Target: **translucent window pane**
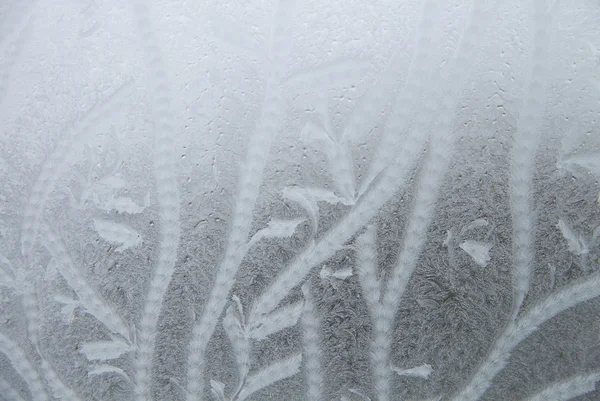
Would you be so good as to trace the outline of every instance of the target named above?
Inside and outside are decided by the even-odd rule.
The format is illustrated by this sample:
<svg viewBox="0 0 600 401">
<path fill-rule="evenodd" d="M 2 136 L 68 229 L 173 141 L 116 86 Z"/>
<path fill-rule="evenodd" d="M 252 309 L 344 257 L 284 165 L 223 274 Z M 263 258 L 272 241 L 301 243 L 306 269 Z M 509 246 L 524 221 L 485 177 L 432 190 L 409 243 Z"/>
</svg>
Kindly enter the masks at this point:
<svg viewBox="0 0 600 401">
<path fill-rule="evenodd" d="M 594 0 L 421 1 L 186 1 L 4 0 L 0 6 L 0 400 L 217 400 L 395 401 L 400 400 L 598 400 L 600 394 L 600 244 L 600 4 Z"/>
</svg>

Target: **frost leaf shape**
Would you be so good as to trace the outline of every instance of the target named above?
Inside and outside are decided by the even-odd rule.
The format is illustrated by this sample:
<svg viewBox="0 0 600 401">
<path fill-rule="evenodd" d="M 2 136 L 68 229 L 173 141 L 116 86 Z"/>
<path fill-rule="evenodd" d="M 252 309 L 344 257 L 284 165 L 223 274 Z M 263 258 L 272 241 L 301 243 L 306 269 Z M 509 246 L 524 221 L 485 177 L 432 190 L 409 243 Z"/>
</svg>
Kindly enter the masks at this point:
<svg viewBox="0 0 600 401">
<path fill-rule="evenodd" d="M 99 321 L 105 325 L 113 333 L 120 334 L 127 338 L 128 332 L 127 325 L 120 315 L 106 302 L 88 282 L 78 269 L 76 269 L 73 261 L 65 246 L 59 236 L 51 230 L 47 224 L 43 224 L 44 242 L 46 247 L 56 261 L 56 267 L 67 283 L 76 294 L 79 300 L 79 305 L 83 307 L 87 313 L 91 314 Z"/>
<path fill-rule="evenodd" d="M 461 234 L 462 235 L 466 232 L 472 230 L 476 228 L 488 226 L 489 222 L 485 219 L 481 218 L 482 219 L 477 219 L 473 221 L 461 229 L 460 235 Z"/>
<path fill-rule="evenodd" d="M 297 354 L 282 360 L 273 363 L 257 373 L 248 377 L 246 384 L 240 392 L 238 396 L 238 401 L 242 401 L 246 399 L 254 393 L 281 380 L 291 377 L 299 372 L 302 359 L 302 354 L 298 352 Z"/>
<path fill-rule="evenodd" d="M 439 308 L 439 302 L 433 299 L 427 298 L 421 298 L 416 301 L 420 306 L 424 308 L 435 309 Z"/>
<path fill-rule="evenodd" d="M 570 156 L 564 159 L 559 163 L 559 167 L 564 169 L 574 174 L 578 173 L 577 169 L 584 169 L 595 176 L 600 177 L 600 153 L 583 153 Z"/>
<path fill-rule="evenodd" d="M 491 258 L 489 253 L 494 244 L 480 241 L 467 240 L 460 244 L 460 248 L 467 252 L 478 265 L 482 267 L 486 267 L 488 262 Z"/>
<path fill-rule="evenodd" d="M 356 194 L 355 181 L 353 174 L 354 167 L 353 166 L 352 155 L 347 141 L 343 138 L 340 140 L 333 138 L 331 134 L 332 130 L 330 122 L 326 121 L 325 128 L 320 127 L 312 122 L 308 121 L 302 130 L 301 135 L 311 143 L 321 142 L 324 151 L 326 152 L 331 170 L 332 177 L 340 194 L 349 202 L 353 200 Z M 320 105 L 321 113 L 324 117 L 327 111 L 325 106 Z"/>
<path fill-rule="evenodd" d="M 219 401 L 226 401 L 226 398 L 224 394 L 224 385 L 222 382 L 215 380 L 211 379 L 210 381 L 211 387 L 211 392 L 216 400 Z"/>
<path fill-rule="evenodd" d="M 349 277 L 353 275 L 352 271 L 353 270 L 349 267 L 335 271 L 334 271 L 326 265 L 321 269 L 320 276 L 321 279 L 335 278 L 340 280 L 344 280 Z"/>
<path fill-rule="evenodd" d="M 106 220 L 94 219 L 94 227 L 100 236 L 107 241 L 113 244 L 122 244 L 116 248 L 115 251 L 122 252 L 127 249 L 142 244 L 142 237 L 138 232 L 122 224 Z"/>
<path fill-rule="evenodd" d="M 80 349 L 80 353 L 84 354 L 88 360 L 109 360 L 118 358 L 125 353 L 131 351 L 131 347 L 127 344 L 121 341 L 115 339 L 114 341 L 101 341 L 85 343 Z"/>
<path fill-rule="evenodd" d="M 250 240 L 247 246 L 251 246 L 257 242 L 264 238 L 287 238 L 291 237 L 294 233 L 298 225 L 305 221 L 305 219 L 280 220 L 276 219 L 273 219 L 269 221 L 269 222 L 267 227 L 258 231 Z"/>
<path fill-rule="evenodd" d="M 61 313 L 62 313 L 66 323 L 70 325 L 73 321 L 74 317 L 74 311 L 77 307 L 81 306 L 79 301 L 70 298 L 62 295 L 54 295 L 54 300 L 64 306 L 61 309 Z"/>
<path fill-rule="evenodd" d="M 447 231 L 445 240 L 442 243 L 444 246 L 448 248 L 450 245 L 451 240 L 452 242 L 453 234 L 453 230 L 451 229 Z"/>
<path fill-rule="evenodd" d="M 250 337 L 260 341 L 265 339 L 270 335 L 292 326 L 296 325 L 302 313 L 304 305 L 303 300 L 298 302 L 281 308 L 269 314 L 262 317 L 256 324 L 256 328 L 252 329 L 250 333 Z"/>
<path fill-rule="evenodd" d="M 324 265 L 319 274 L 321 280 L 329 283 L 333 288 L 337 290 L 338 281 L 342 281 L 353 275 L 351 267 L 344 268 L 336 271 L 333 271 L 328 265 Z"/>
<path fill-rule="evenodd" d="M 425 364 L 420 366 L 408 369 L 392 368 L 392 370 L 401 376 L 405 376 L 416 377 L 424 379 L 428 379 L 433 370 L 432 366 L 428 364 Z"/>
<path fill-rule="evenodd" d="M 246 333 L 242 303 L 237 296 L 233 295 L 233 299 L 235 303 L 235 308 L 233 304 L 227 308 L 225 316 L 223 319 L 223 327 L 228 337 L 234 348 L 240 377 L 244 377 L 247 375 L 249 367 L 249 362 L 250 346 L 248 337 Z"/>
<path fill-rule="evenodd" d="M 287 200 L 296 202 L 307 211 L 313 228 L 313 232 L 316 233 L 318 227 L 319 213 L 318 202 L 323 201 L 333 205 L 340 203 L 347 205 L 351 205 L 353 203 L 336 195 L 331 191 L 320 188 L 306 188 L 294 186 L 284 187 L 282 191 L 282 196 Z"/>
<path fill-rule="evenodd" d="M 559 218 L 558 221 L 557 227 L 561 232 L 563 236 L 567 241 L 569 251 L 575 255 L 581 255 L 589 253 L 588 247 L 585 241 L 582 236 L 575 233 L 565 219 Z"/>
<path fill-rule="evenodd" d="M 94 376 L 113 373 L 121 376 L 126 379 L 127 382 L 131 382 L 131 379 L 123 369 L 114 366 L 103 364 L 101 364 L 96 366 L 88 372 L 88 376 Z"/>
</svg>

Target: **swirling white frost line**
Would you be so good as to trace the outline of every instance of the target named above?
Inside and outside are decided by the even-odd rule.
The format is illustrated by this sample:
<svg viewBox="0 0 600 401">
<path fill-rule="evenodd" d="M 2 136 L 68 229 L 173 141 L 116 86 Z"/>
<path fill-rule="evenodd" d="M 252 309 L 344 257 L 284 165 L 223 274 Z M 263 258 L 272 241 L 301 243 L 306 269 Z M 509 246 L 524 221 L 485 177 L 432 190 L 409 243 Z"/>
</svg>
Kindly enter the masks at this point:
<svg viewBox="0 0 600 401">
<path fill-rule="evenodd" d="M 137 1 L 134 6 L 134 16 L 140 33 L 150 77 L 151 90 L 154 95 L 155 135 L 155 174 L 157 182 L 157 197 L 160 208 L 160 241 L 158 261 L 152 275 L 149 289 L 147 293 L 142 318 L 138 330 L 136 359 L 134 363 L 135 395 L 138 400 L 145 401 L 150 399 L 150 376 L 155 345 L 156 329 L 164 296 L 172 277 L 175 267 L 180 236 L 180 216 L 179 193 L 175 166 L 176 154 L 176 140 L 169 83 L 163 57 L 153 30 L 148 7 L 145 1 Z"/>
</svg>

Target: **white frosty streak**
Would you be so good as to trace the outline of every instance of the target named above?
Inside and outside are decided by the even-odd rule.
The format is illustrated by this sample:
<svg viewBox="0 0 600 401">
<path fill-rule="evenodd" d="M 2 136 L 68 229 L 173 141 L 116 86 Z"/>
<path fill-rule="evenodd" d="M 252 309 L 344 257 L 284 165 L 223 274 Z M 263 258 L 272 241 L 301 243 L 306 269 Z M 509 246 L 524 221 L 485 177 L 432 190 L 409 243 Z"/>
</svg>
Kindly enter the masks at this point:
<svg viewBox="0 0 600 401">
<path fill-rule="evenodd" d="M 432 162 L 427 166 L 429 176 L 422 181 L 422 185 L 435 187 L 445 164 L 445 158 L 450 152 L 452 140 L 450 134 L 454 108 L 456 104 L 455 96 L 460 84 L 467 77 L 462 77 L 469 68 L 471 49 L 477 48 L 478 33 L 476 29 L 471 29 L 460 45 L 466 50 L 455 62 L 462 79 L 447 79 L 454 84 L 451 89 L 437 97 L 433 96 L 440 104 L 437 110 L 424 110 L 419 115 L 414 128 L 405 134 L 403 125 L 413 117 L 405 110 L 412 110 L 412 97 L 428 85 L 420 79 L 410 79 L 402 95 L 397 101 L 398 113 L 391 116 L 385 131 L 402 145 L 395 156 L 387 150 L 382 150 L 378 157 L 385 161 L 385 167 L 360 196 L 354 208 L 332 229 L 317 243 L 311 245 L 295 259 L 289 267 L 283 271 L 261 296 L 254 307 L 253 316 L 258 316 L 269 313 L 308 273 L 312 267 L 331 257 L 346 241 L 378 212 L 379 208 L 389 200 L 405 183 L 408 173 L 418 158 L 431 128 L 437 133 L 436 143 L 432 148 Z M 414 56 L 416 63 L 422 63 L 412 67 L 418 72 L 420 68 L 425 68 L 428 52 L 426 43 L 431 41 L 431 20 L 426 6 L 420 34 L 423 46 L 417 46 L 419 54 Z M 486 25 L 484 16 L 479 1 L 473 9 L 470 21 L 477 28 Z M 431 118 L 432 114 L 442 114 L 432 127 Z M 428 208 L 430 198 L 419 207 Z M 429 191 L 425 195 L 429 198 L 433 192 Z M 440 89 L 434 94 L 439 95 Z M 439 160 L 434 159 L 441 156 Z"/>
<path fill-rule="evenodd" d="M 381 362 L 376 369 L 375 374 L 378 379 L 375 385 L 378 397 L 382 401 L 390 400 L 390 373 L 388 360 L 391 352 L 392 331 L 397 310 L 401 299 L 412 274 L 416 267 L 418 259 L 426 239 L 427 229 L 432 219 L 438 189 L 444 176 L 450 153 L 453 146 L 450 127 L 437 127 L 439 134 L 434 136 L 429 154 L 421 176 L 412 214 L 404 236 L 403 247 L 395 266 L 385 288 L 381 305 L 376 313 L 381 316 L 373 341 L 373 352 Z"/>
<path fill-rule="evenodd" d="M 113 341 L 99 341 L 86 343 L 81 347 L 80 352 L 85 355 L 88 360 L 107 360 L 119 358 L 123 354 L 131 350 L 131 347 L 127 344 L 115 338 Z"/>
<path fill-rule="evenodd" d="M 600 296 L 600 274 L 595 274 L 582 281 L 568 286 L 552 294 L 534 306 L 516 320 L 511 320 L 503 333 L 496 342 L 487 358 L 479 368 L 470 381 L 452 400 L 458 401 L 474 401 L 479 399 L 490 386 L 493 379 L 506 365 L 513 349 L 522 341 L 534 332 L 542 324 L 561 312 L 578 304 Z"/>
<path fill-rule="evenodd" d="M 304 312 L 302 316 L 302 321 L 305 363 L 305 371 L 308 390 L 307 395 L 309 401 L 318 401 L 322 400 L 323 373 L 320 361 L 322 356 L 320 350 L 319 325 L 319 321 L 316 315 L 314 301 L 307 282 L 301 288 L 305 299 L 304 308 Z"/>
<path fill-rule="evenodd" d="M 198 323 L 194 326 L 188 360 L 188 400 L 193 401 L 197 400 L 203 392 L 202 373 L 204 369 L 204 353 L 208 342 L 213 333 L 234 281 L 235 275 L 245 253 L 239 251 L 246 246 L 252 218 L 254 205 L 257 197 L 263 171 L 272 139 L 276 135 L 281 113 L 280 106 L 282 102 L 278 89 L 274 87 L 273 83 L 269 83 L 266 97 L 264 101 L 263 112 L 257 131 L 250 143 L 246 161 L 240 168 L 241 179 L 236 204 L 236 209 L 226 251 L 216 276 L 216 280 L 203 313 Z"/>
<path fill-rule="evenodd" d="M 589 249 L 583 237 L 579 233 L 579 235 L 574 232 L 566 220 L 559 217 L 557 226 L 568 243 L 569 251 L 578 256 L 589 253 Z"/>
<path fill-rule="evenodd" d="M 341 198 L 337 196 L 331 191 L 320 188 L 308 188 L 293 186 L 282 188 L 282 195 L 285 199 L 296 202 L 302 206 L 308 213 L 313 229 L 313 234 L 317 232 L 319 217 L 319 211 L 318 202 L 323 201 L 332 204 L 342 203 L 346 205 L 353 203 Z"/>
<path fill-rule="evenodd" d="M 282 380 L 292 376 L 299 372 L 302 356 L 301 354 L 295 354 L 295 355 L 273 363 L 255 374 L 248 377 L 246 382 L 239 394 L 237 400 L 242 401 L 246 399 L 254 393 L 280 380 Z"/>
<path fill-rule="evenodd" d="M 540 392 L 525 401 L 566 401 L 584 394 L 591 392 L 595 390 L 595 383 L 600 380 L 600 372 L 595 372 L 590 374 L 576 376 L 560 382 L 555 383 L 550 385 Z"/>
<path fill-rule="evenodd" d="M 295 325 L 302 314 L 303 310 L 305 307 L 304 302 L 301 301 L 290 305 L 279 308 L 256 323 L 256 327 L 250 329 L 250 337 L 259 341 L 262 341 L 270 335 L 280 331 L 284 329 Z"/>
<path fill-rule="evenodd" d="M 41 369 L 45 377 L 44 377 L 56 398 L 76 401 L 80 399 L 74 391 L 65 385 L 48 363 L 41 353 L 41 348 L 39 342 L 39 336 L 38 332 L 40 326 L 39 313 L 35 288 L 35 272 L 25 268 L 17 272 L 14 289 L 21 295 L 21 301 L 27 322 L 27 332 L 29 341 L 35 345 L 38 352 L 41 363 Z M 13 271 L 12 266 L 8 260 L 4 259 L 4 262 L 10 266 Z"/>
<path fill-rule="evenodd" d="M 0 378 L 0 393 L 4 394 L 5 397 L 10 400 L 17 401 L 25 401 L 25 399 L 21 397 L 21 396 L 4 378 Z"/>
<path fill-rule="evenodd" d="M 54 370 L 42 355 L 41 368 L 44 374 L 44 378 L 50 387 L 55 398 L 62 400 L 79 401 L 80 399 L 76 393 L 70 388 L 66 386 L 58 376 Z"/>
<path fill-rule="evenodd" d="M 305 221 L 304 219 L 281 220 L 277 219 L 271 219 L 268 224 L 266 228 L 260 230 L 255 234 L 253 236 L 246 246 L 248 248 L 264 238 L 287 238 L 291 237 L 294 233 L 296 229 L 299 224 Z"/>
<path fill-rule="evenodd" d="M 355 246 L 357 254 L 357 267 L 360 285 L 369 310 L 374 319 L 378 316 L 377 311 L 380 306 L 380 301 L 381 285 L 378 279 L 376 244 L 376 237 L 377 231 L 375 225 L 371 224 L 366 229 L 364 233 L 358 237 Z"/>
<path fill-rule="evenodd" d="M 543 0 L 534 0 L 534 27 L 535 31 L 532 67 L 528 93 L 521 111 L 514 140 L 511 161 L 510 201 L 513 226 L 513 319 L 517 316 L 529 289 L 534 260 L 534 214 L 532 177 L 535 165 L 535 157 L 545 106 L 545 94 L 548 58 L 548 42 L 550 34 L 549 30 L 551 15 L 545 11 L 547 7 L 547 2 Z"/>
<path fill-rule="evenodd" d="M 252 310 L 251 321 L 271 312 L 287 295 L 291 290 L 303 280 L 313 267 L 326 260 L 341 248 L 345 242 L 367 222 L 376 215 L 380 207 L 388 201 L 406 181 L 410 170 L 414 165 L 422 149 L 425 140 L 424 136 L 414 132 L 405 137 L 406 145 L 402 149 L 396 162 L 382 172 L 381 176 L 359 200 L 353 209 L 344 217 L 316 243 L 312 243 L 300 254 L 291 263 L 262 294 Z"/>
<path fill-rule="evenodd" d="M 239 250 L 247 245 L 253 214 L 254 205 L 257 198 L 265 165 L 273 139 L 276 135 L 282 118 L 284 101 L 281 93 L 279 64 L 276 60 L 272 59 L 273 68 L 266 74 L 270 78 L 267 80 L 261 114 L 257 127 L 250 141 L 245 162 L 240 165 L 239 170 L 240 178 L 238 192 L 235 202 L 235 211 L 224 257 L 217 272 L 215 282 L 201 316 L 194 326 L 188 354 L 187 391 L 187 401 L 195 401 L 202 398 L 204 387 L 203 373 L 204 369 L 204 356 L 208 342 L 212 335 L 227 301 L 228 295 L 235 280 L 236 273 L 245 253 Z M 272 55 L 276 55 L 277 51 L 284 46 L 282 35 L 276 35 L 273 27 L 270 45 Z"/>
<path fill-rule="evenodd" d="M 38 233 L 41 219 L 49 196 L 53 191 L 56 184 L 60 177 L 65 174 L 74 160 L 79 158 L 76 149 L 82 144 L 88 133 L 97 122 L 108 120 L 108 116 L 120 109 L 121 102 L 119 96 L 123 89 L 130 85 L 132 81 L 128 81 L 116 90 L 106 99 L 94 105 L 76 120 L 71 122 L 67 129 L 67 133 L 61 138 L 56 147 L 44 163 L 31 191 L 21 228 L 21 253 L 27 259 L 32 249 Z"/>
<path fill-rule="evenodd" d="M 155 111 L 155 152 L 154 159 L 157 196 L 160 208 L 160 243 L 158 259 L 146 297 L 143 314 L 139 329 L 137 357 L 134 364 L 135 380 L 135 394 L 138 400 L 143 401 L 150 400 L 150 375 L 158 321 L 163 299 L 174 272 L 180 235 L 180 219 L 179 191 L 177 185 L 175 146 L 174 136 L 176 132 L 174 125 L 169 84 L 164 61 L 155 36 L 149 16 L 149 11 L 145 1 L 138 0 L 135 5 L 134 14 L 140 33 L 146 61 L 151 77 L 149 81 L 151 89 L 155 96 L 153 103 Z"/>
<path fill-rule="evenodd" d="M 42 229 L 45 240 L 45 245 L 57 263 L 57 268 L 65 280 L 75 293 L 79 299 L 80 304 L 86 311 L 97 319 L 107 327 L 112 333 L 121 334 L 124 338 L 128 338 L 128 325 L 120 316 L 97 292 L 87 281 L 83 275 L 77 270 L 64 244 L 58 236 L 48 225 L 44 224 Z"/>
<path fill-rule="evenodd" d="M 429 93 L 431 105 L 420 110 L 413 129 L 420 133 L 432 132 L 430 149 L 425 160 L 417 187 L 413 210 L 403 238 L 403 246 L 383 293 L 381 306 L 377 312 L 380 320 L 372 345 L 379 364 L 374 373 L 376 378 L 375 389 L 380 401 L 390 400 L 390 381 L 389 357 L 391 353 L 391 338 L 398 306 L 416 266 L 427 235 L 427 229 L 433 217 L 438 191 L 447 170 L 454 145 L 454 134 L 453 125 L 460 92 L 467 81 L 480 37 L 482 28 L 488 25 L 488 17 L 482 2 L 473 2 L 470 6 L 466 27 L 454 58 L 446 68 L 439 69 L 440 83 Z M 430 15 L 425 10 L 423 19 L 428 20 Z M 433 116 L 437 116 L 433 124 L 430 120 Z M 434 3 L 427 3 L 426 10 Z"/>
<path fill-rule="evenodd" d="M 21 376 L 28 386 L 34 401 L 46 401 L 48 398 L 42 380 L 34 367 L 33 367 L 23 351 L 19 346 L 2 333 L 0 333 L 0 352 L 4 353 L 10 361 L 16 372 Z"/>
</svg>

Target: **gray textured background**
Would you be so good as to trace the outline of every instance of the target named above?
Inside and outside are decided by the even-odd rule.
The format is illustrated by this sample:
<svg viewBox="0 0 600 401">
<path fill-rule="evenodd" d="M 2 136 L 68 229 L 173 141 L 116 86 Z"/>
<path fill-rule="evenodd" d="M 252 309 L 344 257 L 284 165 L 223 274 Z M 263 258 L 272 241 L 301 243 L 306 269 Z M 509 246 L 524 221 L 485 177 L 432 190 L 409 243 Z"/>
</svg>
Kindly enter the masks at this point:
<svg viewBox="0 0 600 401">
<path fill-rule="evenodd" d="M 200 373 L 203 383 L 200 399 L 213 399 L 210 380 L 223 382 L 226 400 L 238 400 L 251 378 L 276 361 L 301 354 L 301 362 L 291 373 L 247 397 L 251 400 L 448 400 L 461 395 L 511 321 L 520 283 L 525 283 L 519 322 L 536 306 L 577 285 L 598 280 L 600 257 L 600 5 L 595 0 L 424 1 L 133 1 L 0 1 L 0 400 L 193 400 L 190 362 L 194 333 L 211 316 Z M 526 400 L 554 383 L 579 376 L 600 374 L 600 288 L 593 285 L 571 308 L 548 319 L 508 353 L 507 363 L 474 400 Z M 386 289 L 397 295 L 384 368 L 389 391 L 379 388 L 372 351 L 377 325 L 361 283 L 360 243 L 369 225 L 374 231 L 375 279 L 387 284 L 408 241 L 416 240 L 418 251 L 402 288 Z M 248 325 L 253 306 L 286 271 L 299 273 L 277 302 L 282 307 L 299 304 L 303 314 L 261 341 L 248 338 L 248 375 L 240 374 L 240 349 L 233 346 L 222 321 L 239 296 Z M 125 321 L 127 334 L 111 332 L 82 293 L 84 287 L 96 292 L 99 305 Z M 105 361 L 86 357 L 85 346 L 98 341 L 126 343 L 130 350 Z M 300 274 L 293 262 L 319 245 L 330 252 Z M 460 246 L 468 240 L 489 246 L 489 260 L 481 264 Z M 574 382 L 571 393 L 578 400 L 600 400 L 600 392 Z M 315 319 L 317 360 L 307 351 L 307 316 Z M 391 370 L 431 365 L 429 377 L 402 376 Z M 305 204 L 286 195 L 292 186 L 322 199 Z M 263 231 L 278 220 L 293 228 L 286 234 Z M 520 277 L 517 253 L 524 248 L 532 255 Z M 64 275 L 69 263 L 80 282 L 79 291 Z M 338 244 L 328 236 L 337 230 L 345 234 Z M 571 399 L 555 389 L 549 399 Z M 350 216 L 359 216 L 355 227 L 346 224 Z M 92 374 L 101 366 L 110 366 L 105 374 Z M 487 225 L 465 230 L 474 220 Z M 211 312 L 211 290 L 218 306 Z M 398 169 L 407 161 L 404 180 Z M 142 350 L 149 343 L 149 360 Z"/>
</svg>

